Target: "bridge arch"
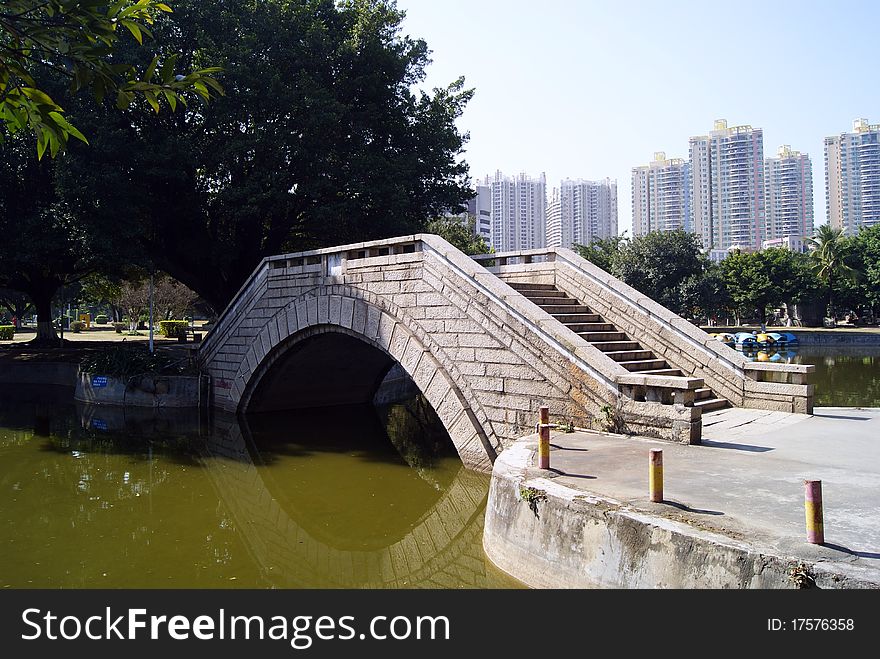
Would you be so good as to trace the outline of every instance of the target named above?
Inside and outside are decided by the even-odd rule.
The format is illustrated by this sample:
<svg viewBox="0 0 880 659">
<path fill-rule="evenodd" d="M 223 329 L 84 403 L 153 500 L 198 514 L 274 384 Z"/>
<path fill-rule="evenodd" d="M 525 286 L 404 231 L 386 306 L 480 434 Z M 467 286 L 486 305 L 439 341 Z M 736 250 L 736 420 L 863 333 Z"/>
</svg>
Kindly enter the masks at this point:
<svg viewBox="0 0 880 659">
<path fill-rule="evenodd" d="M 405 311 L 385 298 L 357 288 L 337 285 L 315 287 L 294 298 L 267 318 L 241 361 L 230 391 L 232 401 L 239 412 L 316 406 L 319 401 L 335 404 L 369 402 L 387 372 L 395 362 L 400 364 L 429 402 L 444 425 L 464 464 L 473 469 L 489 471 L 500 447 L 487 416 L 465 379 L 440 345 Z M 326 369 L 320 376 L 316 369 Z M 336 387 L 338 395 L 330 395 Z"/>
</svg>

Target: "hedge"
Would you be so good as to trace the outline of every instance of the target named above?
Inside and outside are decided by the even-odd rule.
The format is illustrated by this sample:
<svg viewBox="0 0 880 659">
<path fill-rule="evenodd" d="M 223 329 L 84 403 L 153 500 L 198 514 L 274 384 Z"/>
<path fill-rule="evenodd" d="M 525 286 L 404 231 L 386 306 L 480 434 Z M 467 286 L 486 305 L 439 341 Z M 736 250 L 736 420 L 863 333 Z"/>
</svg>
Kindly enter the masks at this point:
<svg viewBox="0 0 880 659">
<path fill-rule="evenodd" d="M 85 328 L 85 323 L 79 320 L 70 322 L 70 328 L 74 333 L 78 333 Z"/>
<path fill-rule="evenodd" d="M 171 338 L 182 336 L 185 336 L 189 326 L 188 320 L 164 320 L 159 322 L 159 333 L 164 336 Z"/>
<path fill-rule="evenodd" d="M 0 325 L 0 340 L 13 340 L 15 331 L 15 327 L 12 325 Z"/>
<path fill-rule="evenodd" d="M 113 325 L 115 332 L 121 334 L 123 330 L 127 328 L 129 326 L 125 323 L 121 322 L 114 322 Z"/>
</svg>

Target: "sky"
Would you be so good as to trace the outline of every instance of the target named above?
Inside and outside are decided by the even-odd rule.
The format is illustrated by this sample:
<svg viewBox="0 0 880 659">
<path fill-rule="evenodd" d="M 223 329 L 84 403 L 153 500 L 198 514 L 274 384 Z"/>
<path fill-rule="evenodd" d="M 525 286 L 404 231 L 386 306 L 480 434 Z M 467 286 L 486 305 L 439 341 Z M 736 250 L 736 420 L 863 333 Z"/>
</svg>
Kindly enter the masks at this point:
<svg viewBox="0 0 880 659">
<path fill-rule="evenodd" d="M 812 157 L 816 224 L 825 222 L 824 137 L 852 130 L 852 120 L 862 117 L 880 124 L 880 1 L 782 0 L 710 2 L 629 0 L 397 0 L 397 7 L 407 12 L 402 32 L 425 40 L 432 53 L 424 88 L 444 87 L 462 75 L 476 92 L 457 125 L 471 136 L 464 155 L 474 180 L 493 173 L 547 175 L 548 194 L 563 178 L 617 179 L 620 230 L 632 232 L 631 169 L 652 161 L 655 150 L 686 160 L 689 136 L 708 134 L 716 119 L 763 129 L 765 158 L 785 144 Z"/>
</svg>

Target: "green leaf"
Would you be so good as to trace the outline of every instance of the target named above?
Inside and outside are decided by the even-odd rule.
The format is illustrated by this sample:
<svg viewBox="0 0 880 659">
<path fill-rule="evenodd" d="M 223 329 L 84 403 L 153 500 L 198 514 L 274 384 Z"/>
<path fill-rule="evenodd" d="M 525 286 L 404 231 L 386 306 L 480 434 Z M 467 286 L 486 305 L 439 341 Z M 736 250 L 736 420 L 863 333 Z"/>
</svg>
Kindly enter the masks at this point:
<svg viewBox="0 0 880 659">
<path fill-rule="evenodd" d="M 135 21 L 124 19 L 119 21 L 122 25 L 128 29 L 131 34 L 132 34 L 139 44 L 143 45 L 143 40 L 142 29 Z"/>
<path fill-rule="evenodd" d="M 177 101 L 177 97 L 175 93 L 169 90 L 163 90 L 164 95 L 170 106 L 172 111 L 176 111 Z"/>
<path fill-rule="evenodd" d="M 162 83 L 167 84 L 172 78 L 174 74 L 174 69 L 179 58 L 179 54 L 173 54 L 164 61 L 159 74 L 160 79 Z"/>
<path fill-rule="evenodd" d="M 19 89 L 23 95 L 32 100 L 43 105 L 49 106 L 56 109 L 60 109 L 50 97 L 44 92 L 38 89 L 31 87 L 23 87 Z"/>
<path fill-rule="evenodd" d="M 151 80 L 156 70 L 158 64 L 159 56 L 154 56 L 150 64 L 145 71 L 141 79 L 146 82 Z"/>
<path fill-rule="evenodd" d="M 69 123 L 64 116 L 56 112 L 50 112 L 49 115 L 62 129 L 66 133 L 74 137 L 87 144 L 89 143 L 85 137 L 76 127 Z"/>
<path fill-rule="evenodd" d="M 120 90 L 117 95 L 116 107 L 121 110 L 127 109 L 130 105 L 133 99 L 133 95 L 127 92 Z"/>
<path fill-rule="evenodd" d="M 160 113 L 160 107 L 155 93 L 151 91 L 144 91 L 143 94 L 146 100 L 156 113 Z"/>
</svg>

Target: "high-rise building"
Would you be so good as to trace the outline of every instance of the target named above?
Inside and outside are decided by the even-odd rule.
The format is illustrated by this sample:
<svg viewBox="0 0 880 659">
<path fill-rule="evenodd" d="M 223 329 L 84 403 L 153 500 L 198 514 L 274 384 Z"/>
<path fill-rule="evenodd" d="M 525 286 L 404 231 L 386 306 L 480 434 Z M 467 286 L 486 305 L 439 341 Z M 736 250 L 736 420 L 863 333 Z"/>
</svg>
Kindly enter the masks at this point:
<svg viewBox="0 0 880 659">
<path fill-rule="evenodd" d="M 521 173 L 514 178 L 505 177 L 499 170 L 492 179 L 488 175 L 482 184 L 488 188 L 491 201 L 491 246 L 498 252 L 544 248 L 546 244 L 546 180 L 543 174 L 537 179 Z"/>
<path fill-rule="evenodd" d="M 867 119 L 858 119 L 853 122 L 853 132 L 825 138 L 826 200 L 826 214 L 829 224 L 833 227 L 842 229 L 846 234 L 853 234 L 862 226 L 871 226 L 880 223 L 880 125 L 868 123 Z"/>
<path fill-rule="evenodd" d="M 716 120 L 713 131 L 705 136 L 691 137 L 690 144 L 692 211 L 694 219 L 693 230 L 700 237 L 706 249 L 726 250 L 731 248 L 760 249 L 764 236 L 765 208 L 763 138 L 762 130 L 746 126 L 728 127 L 726 120 Z"/>
<path fill-rule="evenodd" d="M 476 219 L 475 231 L 476 235 L 483 237 L 489 245 L 491 244 L 492 230 L 491 218 L 492 202 L 491 190 L 489 186 L 479 183 L 475 186 L 476 190 L 476 195 L 469 203 L 468 210 Z"/>
<path fill-rule="evenodd" d="M 765 242 L 792 236 L 802 238 L 813 234 L 814 215 L 813 203 L 812 166 L 809 154 L 791 150 L 790 146 L 784 145 L 779 148 L 777 157 L 770 157 L 765 160 Z"/>
<path fill-rule="evenodd" d="M 617 182 L 609 179 L 599 181 L 577 180 L 567 179 L 561 182 L 558 192 L 554 191 L 554 200 L 559 204 L 548 209 L 548 246 L 570 247 L 575 244 L 587 245 L 595 239 L 608 238 L 618 233 Z M 551 228 L 549 217 L 552 208 L 553 223 Z"/>
<path fill-rule="evenodd" d="M 682 159 L 667 159 L 665 152 L 655 152 L 653 161 L 649 165 L 632 168 L 632 194 L 633 236 L 640 236 L 655 231 L 668 231 L 678 229 L 692 231 L 691 202 L 692 204 L 690 163 Z"/>
<path fill-rule="evenodd" d="M 562 204 L 560 196 L 559 189 L 553 188 L 551 199 L 548 204 L 546 213 L 547 223 L 547 247 L 558 247 L 562 246 L 563 223 Z"/>
</svg>

